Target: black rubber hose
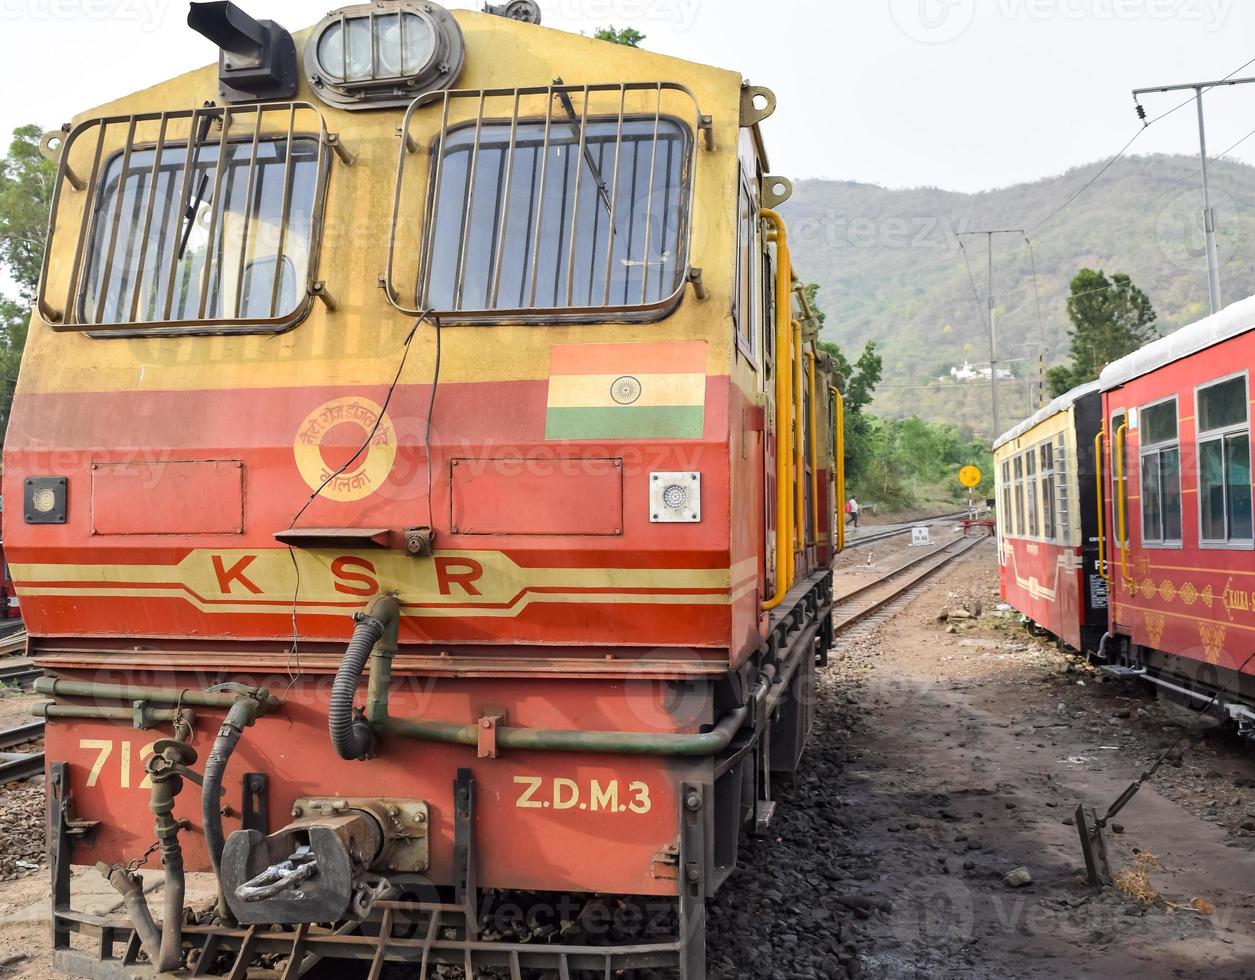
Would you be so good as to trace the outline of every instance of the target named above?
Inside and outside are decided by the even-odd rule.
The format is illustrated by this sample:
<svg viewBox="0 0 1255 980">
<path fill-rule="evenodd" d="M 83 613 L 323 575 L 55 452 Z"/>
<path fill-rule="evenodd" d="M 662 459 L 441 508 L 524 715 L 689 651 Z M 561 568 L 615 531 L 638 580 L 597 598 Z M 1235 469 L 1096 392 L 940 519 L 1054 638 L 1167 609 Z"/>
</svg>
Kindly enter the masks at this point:
<svg viewBox="0 0 1255 980">
<path fill-rule="evenodd" d="M 227 765 L 244 731 L 256 716 L 259 706 L 257 702 L 243 697 L 230 709 L 216 737 L 206 761 L 203 774 L 202 803 L 203 832 L 214 872 L 218 875 L 225 839 L 222 824 L 221 801 L 223 783 Z"/>
<path fill-rule="evenodd" d="M 341 759 L 356 761 L 368 759 L 374 742 L 369 722 L 354 712 L 354 703 L 361 677 L 372 651 L 385 632 L 384 624 L 372 615 L 358 615 L 355 629 L 335 678 L 330 698 L 328 717 L 330 739 Z"/>
</svg>

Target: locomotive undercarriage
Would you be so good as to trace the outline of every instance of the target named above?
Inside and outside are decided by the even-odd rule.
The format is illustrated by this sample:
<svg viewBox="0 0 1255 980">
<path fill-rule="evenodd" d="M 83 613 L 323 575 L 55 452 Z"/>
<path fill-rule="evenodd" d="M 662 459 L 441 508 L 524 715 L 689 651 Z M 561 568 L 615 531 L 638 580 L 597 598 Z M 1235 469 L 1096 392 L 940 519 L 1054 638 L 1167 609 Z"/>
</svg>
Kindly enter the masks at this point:
<svg viewBox="0 0 1255 980">
<path fill-rule="evenodd" d="M 388 967 L 407 967 L 403 975 L 428 978 L 438 965 L 462 969 L 468 978 L 486 970 L 518 980 L 536 971 L 565 978 L 584 972 L 608 977 L 623 970 L 674 969 L 683 980 L 705 978 L 705 904 L 735 869 L 741 830 L 753 837 L 767 832 L 773 812 L 772 777 L 796 770 L 814 717 L 816 668 L 824 665 L 832 642 L 832 573 L 822 570 L 799 583 L 771 616 L 769 639 L 739 671 L 726 674 L 715 702 L 748 709 L 726 747 L 704 765 L 705 778 L 680 782 L 675 842 L 655 859 L 677 882 L 677 897 L 668 902 L 673 935 L 612 943 L 557 945 L 505 941 L 483 930 L 482 914 L 493 895 L 478 885 L 474 770 L 459 769 L 454 782 L 455 818 L 454 883 L 439 888 L 417 874 L 383 878 L 359 862 L 346 861 L 334 881 L 323 882 L 323 898 L 348 912 L 337 920 L 302 921 L 283 900 L 285 888 L 299 883 L 299 866 L 280 863 L 279 873 L 243 883 L 264 893 L 259 908 L 274 899 L 275 915 L 253 914 L 247 926 L 214 909 L 186 918 L 177 942 L 184 975 L 233 978 L 268 977 L 292 980 L 329 961 L 351 962 L 373 980 Z M 120 914 L 100 915 L 74 910 L 70 874 L 76 843 L 92 834 L 95 824 L 76 815 L 67 762 L 50 761 L 48 795 L 49 859 L 52 879 L 54 966 L 69 975 L 115 980 L 155 976 L 153 924 Z M 399 800 L 319 800 L 321 807 L 267 838 L 287 845 L 316 825 L 333 835 L 350 821 L 362 823 L 398 808 Z M 255 849 L 268 828 L 265 774 L 245 775 L 245 828 L 230 837 L 220 872 L 220 891 L 234 843 L 236 855 Z M 414 822 L 422 802 L 399 803 Z M 419 833 L 402 843 L 415 847 Z"/>
</svg>

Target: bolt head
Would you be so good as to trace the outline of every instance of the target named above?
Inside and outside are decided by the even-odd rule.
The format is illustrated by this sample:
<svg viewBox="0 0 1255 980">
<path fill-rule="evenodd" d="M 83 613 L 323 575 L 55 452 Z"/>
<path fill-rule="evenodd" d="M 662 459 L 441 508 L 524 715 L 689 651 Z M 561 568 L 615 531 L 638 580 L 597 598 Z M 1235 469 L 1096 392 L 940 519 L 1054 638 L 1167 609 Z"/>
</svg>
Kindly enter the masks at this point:
<svg viewBox="0 0 1255 980">
<path fill-rule="evenodd" d="M 696 811 L 700 809 L 702 804 L 701 798 L 696 794 L 691 794 L 686 798 L 685 805 L 691 811 Z"/>
<path fill-rule="evenodd" d="M 291 816 L 294 818 L 300 818 L 303 814 L 303 810 L 299 807 L 293 807 L 291 811 Z"/>
</svg>

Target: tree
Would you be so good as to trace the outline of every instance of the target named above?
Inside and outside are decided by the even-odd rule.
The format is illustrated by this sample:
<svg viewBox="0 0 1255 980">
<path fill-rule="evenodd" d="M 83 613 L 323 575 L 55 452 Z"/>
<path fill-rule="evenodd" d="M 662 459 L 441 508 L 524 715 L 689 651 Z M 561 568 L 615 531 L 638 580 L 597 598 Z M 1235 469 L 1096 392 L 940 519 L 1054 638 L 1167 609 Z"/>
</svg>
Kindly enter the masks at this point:
<svg viewBox="0 0 1255 980">
<path fill-rule="evenodd" d="M 843 395 L 845 404 L 845 452 L 847 478 L 857 480 L 866 462 L 871 428 L 869 418 L 864 411 L 870 404 L 883 373 L 883 363 L 874 341 L 868 342 L 856 361 L 852 363 L 836 343 L 820 341 L 819 349 L 832 358 L 838 377 L 837 384 Z M 803 287 L 805 297 L 821 327 L 827 318 L 817 303 L 818 284 L 810 283 Z"/>
<path fill-rule="evenodd" d="M 647 36 L 631 27 L 618 30 L 612 25 L 605 28 L 598 29 L 593 36 L 597 39 L 634 48 L 638 48 Z"/>
<path fill-rule="evenodd" d="M 16 130 L 7 155 L 0 163 L 0 264 L 17 288 L 17 300 L 0 295 L 0 440 L 6 429 L 17 373 L 26 339 L 31 307 L 34 301 L 46 246 L 48 216 L 57 168 L 38 152 L 42 129 L 29 124 Z"/>
<path fill-rule="evenodd" d="M 1086 268 L 1081 270 L 1071 282 L 1067 311 L 1073 326 L 1071 330 L 1071 365 L 1053 367 L 1047 374 L 1052 395 L 1056 397 L 1079 385 L 1095 380 L 1106 365 L 1136 350 L 1158 334 L 1154 326 L 1157 316 L 1148 297 L 1122 272 L 1109 277 L 1103 272 Z"/>
</svg>

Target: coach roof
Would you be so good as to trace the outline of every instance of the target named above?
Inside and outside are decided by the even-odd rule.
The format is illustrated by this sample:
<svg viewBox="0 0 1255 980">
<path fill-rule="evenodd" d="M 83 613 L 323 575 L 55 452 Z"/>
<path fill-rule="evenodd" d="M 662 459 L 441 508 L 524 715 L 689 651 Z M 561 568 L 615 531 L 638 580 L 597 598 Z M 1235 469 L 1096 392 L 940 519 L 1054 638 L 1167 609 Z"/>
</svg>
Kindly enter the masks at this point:
<svg viewBox="0 0 1255 980">
<path fill-rule="evenodd" d="M 1049 418 L 1066 410 L 1082 397 L 1100 389 L 1100 383 L 1096 381 L 1075 388 L 1055 399 L 1037 412 L 1000 437 L 992 446 L 995 451 L 1003 445 L 1016 439 Z"/>
<path fill-rule="evenodd" d="M 1164 366 L 1254 329 L 1255 325 L 1255 297 L 1250 297 L 1231 305 L 1220 312 L 1175 331 L 1110 364 L 1101 374 L 1099 382 L 1104 391 L 1115 388 Z"/>
</svg>

